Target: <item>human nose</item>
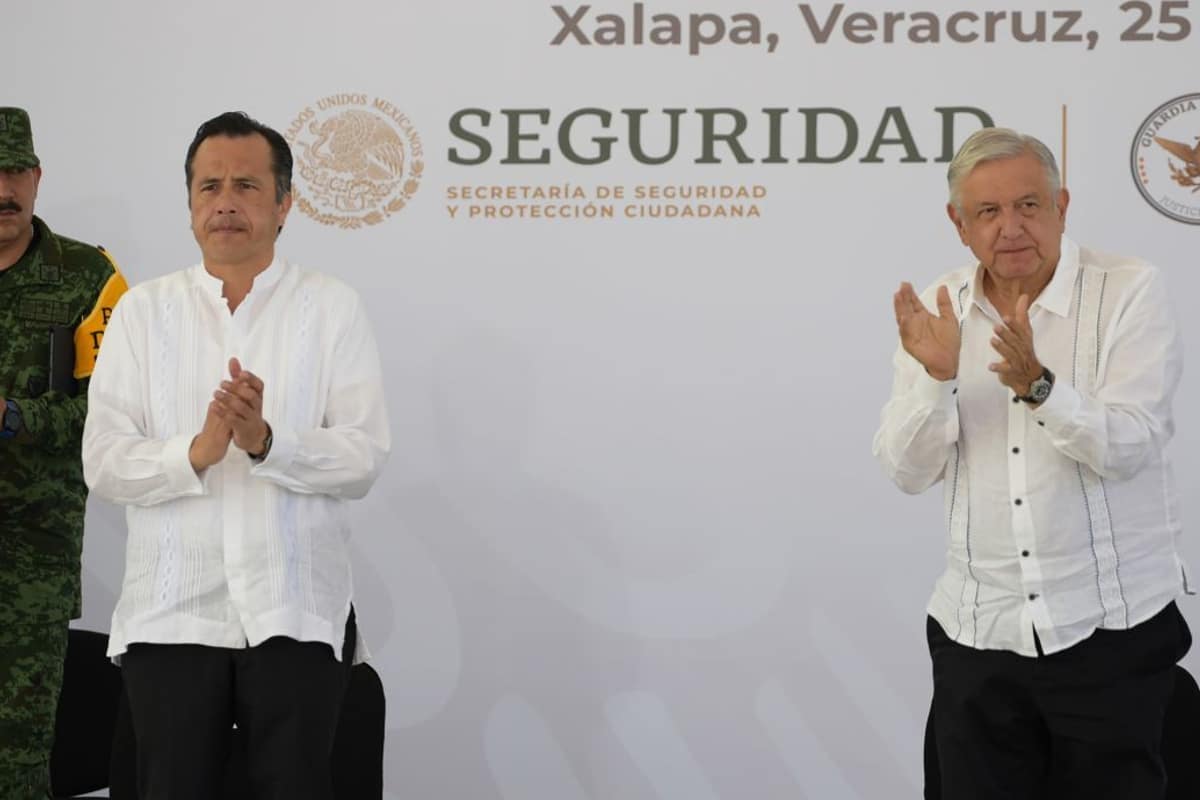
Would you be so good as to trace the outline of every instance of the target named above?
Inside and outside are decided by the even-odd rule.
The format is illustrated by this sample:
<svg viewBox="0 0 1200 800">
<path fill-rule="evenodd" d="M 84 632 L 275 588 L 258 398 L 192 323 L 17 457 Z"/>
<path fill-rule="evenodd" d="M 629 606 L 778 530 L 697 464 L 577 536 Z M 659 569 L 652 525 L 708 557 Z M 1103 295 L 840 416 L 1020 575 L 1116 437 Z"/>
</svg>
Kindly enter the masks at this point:
<svg viewBox="0 0 1200 800">
<path fill-rule="evenodd" d="M 235 195 L 231 186 L 223 185 L 216 188 L 216 194 L 213 200 L 213 207 L 216 214 L 235 214 L 239 212 L 235 199 Z"/>
<path fill-rule="evenodd" d="M 1000 219 L 1001 227 L 1001 235 L 1007 239 L 1016 239 L 1021 237 L 1024 232 L 1024 220 L 1021 215 L 1012 209 L 1002 210 Z"/>
</svg>

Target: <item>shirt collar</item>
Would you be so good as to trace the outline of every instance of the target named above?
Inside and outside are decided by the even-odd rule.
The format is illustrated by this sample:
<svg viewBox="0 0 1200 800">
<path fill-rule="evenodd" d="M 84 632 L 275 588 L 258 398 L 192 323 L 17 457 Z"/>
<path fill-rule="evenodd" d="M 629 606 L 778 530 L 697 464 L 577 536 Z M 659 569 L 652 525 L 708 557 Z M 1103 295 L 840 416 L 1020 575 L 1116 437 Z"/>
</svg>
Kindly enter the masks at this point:
<svg viewBox="0 0 1200 800">
<path fill-rule="evenodd" d="M 32 219 L 33 235 L 25 250 L 16 262 L 0 273 L 9 279 L 19 283 L 42 284 L 58 284 L 62 282 L 62 269 L 63 257 L 61 243 L 44 221 L 35 215 Z"/>
<path fill-rule="evenodd" d="M 46 223 L 35 215 L 33 218 L 34 236 L 27 254 L 34 251 L 40 252 L 42 263 L 50 265 L 62 266 L 62 252 L 60 244 Z"/>
<path fill-rule="evenodd" d="M 277 283 L 281 277 L 287 266 L 286 260 L 277 255 L 264 271 L 255 276 L 249 296 L 264 291 Z M 219 299 L 223 297 L 223 281 L 209 272 L 201 262 L 192 268 L 193 278 L 199 287 L 207 293 Z"/>
<path fill-rule="evenodd" d="M 1062 236 L 1060 246 L 1060 258 L 1050 281 L 1030 307 L 1030 311 L 1039 306 L 1056 315 L 1065 318 L 1069 315 L 1073 289 L 1079 268 L 1079 246 L 1067 237 Z M 962 305 L 964 309 L 972 304 L 978 304 L 983 308 L 984 295 L 982 284 L 984 270 L 982 265 L 977 265 L 973 277 L 963 287 L 967 292 Z"/>
<path fill-rule="evenodd" d="M 1059 316 L 1065 318 L 1069 315 L 1073 291 L 1079 269 L 1079 246 L 1063 235 L 1061 241 L 1059 262 L 1049 284 L 1045 288 L 1034 303 Z"/>
</svg>

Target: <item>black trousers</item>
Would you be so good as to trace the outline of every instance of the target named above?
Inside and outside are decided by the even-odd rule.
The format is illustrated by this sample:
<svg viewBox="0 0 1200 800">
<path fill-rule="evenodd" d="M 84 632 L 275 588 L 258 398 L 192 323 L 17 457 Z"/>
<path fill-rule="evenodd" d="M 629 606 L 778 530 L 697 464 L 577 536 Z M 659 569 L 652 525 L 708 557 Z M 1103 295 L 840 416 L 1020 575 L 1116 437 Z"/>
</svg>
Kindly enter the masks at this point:
<svg viewBox="0 0 1200 800">
<path fill-rule="evenodd" d="M 1165 710 L 1173 688 L 1175 666 L 1192 644 L 1189 628 L 1173 602 L 1152 618 L 1128 630 L 1098 630 L 1083 642 L 1058 653 L 1031 658 L 1004 651 L 979 650 L 954 643 L 931 617 L 926 624 L 934 675 L 933 721 L 941 788 L 943 800 L 1157 800 L 1163 799 L 1167 780 L 1160 752 Z"/>
<path fill-rule="evenodd" d="M 122 658 L 122 670 L 136 741 L 139 800 L 216 800 L 222 797 L 233 724 L 245 743 L 251 796 L 265 800 L 332 800 L 330 755 L 348 680 L 356 637 L 354 614 L 350 611 L 341 663 L 327 644 L 274 637 L 254 647 L 231 649 L 194 645 L 132 644 Z"/>
</svg>

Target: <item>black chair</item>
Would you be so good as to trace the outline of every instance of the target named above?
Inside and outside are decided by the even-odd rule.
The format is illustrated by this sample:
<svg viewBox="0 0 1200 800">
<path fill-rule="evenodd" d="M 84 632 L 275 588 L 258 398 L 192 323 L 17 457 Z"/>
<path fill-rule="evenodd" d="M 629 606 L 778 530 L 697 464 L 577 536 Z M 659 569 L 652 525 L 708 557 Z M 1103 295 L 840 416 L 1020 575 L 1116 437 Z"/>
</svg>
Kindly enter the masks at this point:
<svg viewBox="0 0 1200 800">
<path fill-rule="evenodd" d="M 1166 800 L 1195 800 L 1200 797 L 1200 759 L 1196 758 L 1200 750 L 1200 688 L 1191 674 L 1180 665 L 1175 667 L 1175 684 L 1164 720 L 1162 753 L 1168 777 Z M 942 795 L 934 728 L 932 703 L 926 723 L 924 745 L 925 783 L 924 800 L 942 800 Z"/>
<path fill-rule="evenodd" d="M 1200 688 L 1192 675 L 1182 667 L 1176 666 L 1175 685 L 1164 723 L 1163 746 L 1163 756 L 1168 776 L 1167 800 L 1193 800 L 1200 797 L 1200 717 Z"/>
<path fill-rule="evenodd" d="M 924 763 L 924 800 L 942 800 L 940 772 L 937 748 L 934 727 L 933 706 L 931 702 L 924 733 L 923 759 Z"/>
<path fill-rule="evenodd" d="M 334 787 L 334 797 L 338 800 L 381 800 L 383 793 L 383 776 L 386 706 L 384 687 L 378 674 L 367 662 L 353 667 L 345 701 L 339 721 L 332 756 L 332 771 Z"/>
<path fill-rule="evenodd" d="M 386 704 L 383 686 L 378 674 L 368 663 L 353 666 L 335 738 L 331 765 L 335 800 L 381 800 L 383 792 L 383 769 Z M 137 800 L 135 750 L 135 737 L 127 701 L 122 691 L 117 716 L 112 752 L 110 800 Z M 246 766 L 245 745 L 234 729 L 222 800 L 252 800 Z"/>
<path fill-rule="evenodd" d="M 121 672 L 105 655 L 108 643 L 107 634 L 72 628 L 69 632 L 63 683 L 56 715 L 55 738 L 50 761 L 51 787 L 55 798 L 68 798 L 97 791 L 109 786 L 109 756 L 121 690 Z"/>
</svg>

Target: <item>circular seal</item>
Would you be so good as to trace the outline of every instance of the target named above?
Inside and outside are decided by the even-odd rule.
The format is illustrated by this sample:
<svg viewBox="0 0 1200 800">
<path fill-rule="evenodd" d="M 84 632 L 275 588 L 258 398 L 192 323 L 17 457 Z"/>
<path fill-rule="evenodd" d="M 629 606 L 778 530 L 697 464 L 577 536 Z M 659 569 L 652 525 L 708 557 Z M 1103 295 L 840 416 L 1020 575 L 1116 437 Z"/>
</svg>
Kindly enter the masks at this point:
<svg viewBox="0 0 1200 800">
<path fill-rule="evenodd" d="M 1177 221 L 1200 226 L 1200 92 L 1171 99 L 1153 111 L 1140 126 L 1131 150 L 1131 167 L 1134 179 L 1142 195 L 1157 211 Z"/>
<path fill-rule="evenodd" d="M 325 97 L 302 110 L 290 124 L 285 136 L 293 150 L 296 177 L 293 188 L 294 203 L 302 212 L 323 224 L 353 229 L 379 223 L 402 210 L 418 189 L 424 168 L 422 142 L 410 119 L 388 101 L 363 94 L 344 93 Z"/>
</svg>

